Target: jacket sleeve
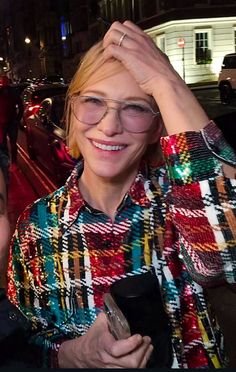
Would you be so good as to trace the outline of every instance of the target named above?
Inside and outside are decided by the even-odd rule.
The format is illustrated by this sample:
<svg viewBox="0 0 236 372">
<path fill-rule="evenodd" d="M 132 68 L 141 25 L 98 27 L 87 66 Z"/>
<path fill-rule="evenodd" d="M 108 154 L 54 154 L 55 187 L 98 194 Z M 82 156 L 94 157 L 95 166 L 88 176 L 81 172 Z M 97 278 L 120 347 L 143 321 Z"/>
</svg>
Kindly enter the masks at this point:
<svg viewBox="0 0 236 372">
<path fill-rule="evenodd" d="M 179 257 L 183 261 L 194 280 L 203 286 L 210 286 L 224 282 L 235 283 L 236 277 L 236 180 L 224 177 L 222 166 L 223 162 L 236 167 L 236 156 L 232 148 L 226 143 L 221 132 L 212 120 L 201 132 L 188 132 L 161 138 L 161 143 L 168 171 L 170 187 L 166 197 L 168 208 L 167 217 L 170 225 L 174 226 L 175 230 L 174 237 L 171 244 L 175 246 L 178 251 Z"/>
</svg>

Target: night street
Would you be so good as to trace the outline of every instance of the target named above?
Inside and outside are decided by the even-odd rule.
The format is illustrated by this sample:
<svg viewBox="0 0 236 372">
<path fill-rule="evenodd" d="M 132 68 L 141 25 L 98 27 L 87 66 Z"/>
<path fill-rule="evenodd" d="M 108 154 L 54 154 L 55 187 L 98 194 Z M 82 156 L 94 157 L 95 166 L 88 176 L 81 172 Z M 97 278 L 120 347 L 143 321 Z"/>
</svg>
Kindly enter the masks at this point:
<svg viewBox="0 0 236 372">
<path fill-rule="evenodd" d="M 18 217 L 25 207 L 40 197 L 50 193 L 57 188 L 57 187 L 43 171 L 39 168 L 35 162 L 31 161 L 27 153 L 23 147 L 18 143 L 18 169 L 10 172 L 10 180 L 8 196 L 8 213 L 11 225 L 12 231 L 13 231 Z M 20 137 L 22 136 L 21 132 L 19 136 Z"/>
</svg>

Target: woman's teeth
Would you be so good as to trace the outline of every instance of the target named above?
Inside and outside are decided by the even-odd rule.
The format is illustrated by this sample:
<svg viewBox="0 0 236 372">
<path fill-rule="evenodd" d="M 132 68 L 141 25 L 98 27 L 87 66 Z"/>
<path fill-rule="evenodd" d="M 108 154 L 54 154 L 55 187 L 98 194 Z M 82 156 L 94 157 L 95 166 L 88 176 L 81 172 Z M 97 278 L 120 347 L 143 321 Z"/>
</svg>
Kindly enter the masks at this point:
<svg viewBox="0 0 236 372">
<path fill-rule="evenodd" d="M 101 144 L 94 141 L 92 141 L 93 145 L 98 148 L 106 151 L 116 151 L 121 150 L 126 147 L 123 145 L 113 145 L 115 146 L 109 145 Z"/>
</svg>

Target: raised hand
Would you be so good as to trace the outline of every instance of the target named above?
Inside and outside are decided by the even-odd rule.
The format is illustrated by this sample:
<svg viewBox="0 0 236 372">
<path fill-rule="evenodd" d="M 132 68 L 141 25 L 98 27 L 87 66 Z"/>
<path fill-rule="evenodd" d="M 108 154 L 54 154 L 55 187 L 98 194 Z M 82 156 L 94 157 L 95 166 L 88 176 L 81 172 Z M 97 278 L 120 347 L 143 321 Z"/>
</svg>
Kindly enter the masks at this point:
<svg viewBox="0 0 236 372">
<path fill-rule="evenodd" d="M 150 37 L 136 25 L 129 21 L 125 21 L 124 23 L 114 22 L 104 37 L 103 43 L 104 49 L 104 58 L 107 60 L 112 57 L 120 61 L 134 78 L 145 93 L 153 96 L 160 110 L 168 134 L 172 134 L 192 130 L 198 130 L 204 127 L 209 121 L 208 117 L 197 100 L 183 80 L 175 70 L 164 53 L 158 48 Z"/>
</svg>

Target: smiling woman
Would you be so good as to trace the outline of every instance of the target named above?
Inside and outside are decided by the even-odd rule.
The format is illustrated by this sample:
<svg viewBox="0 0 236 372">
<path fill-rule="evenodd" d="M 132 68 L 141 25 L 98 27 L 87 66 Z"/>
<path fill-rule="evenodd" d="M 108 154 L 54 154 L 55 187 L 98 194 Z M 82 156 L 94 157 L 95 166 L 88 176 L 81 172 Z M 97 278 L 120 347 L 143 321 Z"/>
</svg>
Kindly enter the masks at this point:
<svg viewBox="0 0 236 372">
<path fill-rule="evenodd" d="M 69 148 L 82 152 L 83 159 L 76 165 L 64 186 L 31 204 L 19 217 L 15 233 L 12 239 L 8 289 L 9 298 L 33 321 L 35 332 L 30 341 L 40 350 L 42 367 L 77 368 L 214 368 L 229 366 L 225 353 L 224 344 L 216 316 L 209 311 L 210 307 L 204 288 L 225 286 L 230 289 L 236 278 L 235 196 L 236 192 L 236 181 L 229 176 L 231 171 L 235 173 L 236 156 L 213 121 L 208 117 L 191 91 L 150 37 L 130 21 L 114 22 L 103 38 L 86 53 L 67 92 L 67 123 Z M 112 325 L 116 328 L 121 318 L 118 306 L 129 322 L 130 332 L 115 332 Z M 154 295 L 149 302 L 148 290 L 142 293 L 145 274 L 155 283 Z M 154 326 L 137 328 L 138 323 L 145 324 L 145 314 L 156 306 Z M 132 310 L 128 296 L 148 299 L 140 302 L 140 313 L 134 305 Z M 112 324 L 107 316 L 115 307 L 117 316 Z M 104 303 L 104 296 L 109 292 L 115 298 Z M 231 367 L 236 367 L 227 347 Z M 117 281 L 119 292 L 114 291 L 114 285 Z M 122 279 L 127 279 L 123 285 L 119 285 Z M 136 319 L 134 326 L 129 319 Z M 120 334 L 124 339 L 116 339 Z M 133 312 L 134 316 L 126 316 Z"/>
</svg>

